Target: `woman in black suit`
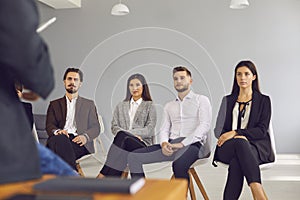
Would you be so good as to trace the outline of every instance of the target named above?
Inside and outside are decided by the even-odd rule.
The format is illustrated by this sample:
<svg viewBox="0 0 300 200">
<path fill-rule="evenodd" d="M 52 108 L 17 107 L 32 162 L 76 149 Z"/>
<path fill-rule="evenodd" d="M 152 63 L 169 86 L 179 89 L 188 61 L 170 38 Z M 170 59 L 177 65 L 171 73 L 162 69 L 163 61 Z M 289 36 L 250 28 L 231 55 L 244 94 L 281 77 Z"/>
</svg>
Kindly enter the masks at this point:
<svg viewBox="0 0 300 200">
<path fill-rule="evenodd" d="M 229 165 L 227 180 L 223 196 L 223 200 L 234 200 L 239 198 L 242 190 L 244 177 L 245 177 L 255 200 L 267 199 L 266 195 L 261 184 L 261 178 L 259 165 L 265 163 L 274 161 L 274 155 L 271 146 L 269 135 L 267 131 L 269 126 L 271 115 L 271 105 L 270 98 L 260 92 L 257 70 L 254 64 L 250 61 L 240 61 L 235 68 L 233 87 L 231 94 L 223 98 L 218 115 L 215 130 L 214 128 L 215 136 L 218 138 L 217 145 L 212 165 L 216 166 L 215 161 L 219 161 Z"/>
</svg>

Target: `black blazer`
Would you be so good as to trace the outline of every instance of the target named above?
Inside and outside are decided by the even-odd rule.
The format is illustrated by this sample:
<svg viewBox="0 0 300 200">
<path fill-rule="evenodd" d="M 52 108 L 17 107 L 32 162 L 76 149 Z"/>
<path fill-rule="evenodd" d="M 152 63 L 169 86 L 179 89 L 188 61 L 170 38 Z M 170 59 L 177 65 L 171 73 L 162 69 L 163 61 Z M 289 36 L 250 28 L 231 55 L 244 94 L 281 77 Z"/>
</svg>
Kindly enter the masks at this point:
<svg viewBox="0 0 300 200">
<path fill-rule="evenodd" d="M 250 144 L 255 146 L 258 152 L 261 164 L 271 162 L 273 162 L 275 158 L 271 147 L 270 136 L 269 138 L 268 129 L 269 125 L 271 116 L 271 102 L 269 97 L 257 92 L 253 92 L 251 109 L 247 129 L 237 129 L 236 131 L 238 135 L 242 135 L 246 137 L 250 143 Z M 216 125 L 214 132 L 217 139 L 224 133 L 232 130 L 232 113 L 233 109 L 239 95 L 230 94 L 232 95 L 225 96 L 222 100 L 221 106 L 218 115 Z M 218 160 L 215 153 L 214 160 Z M 217 146 L 216 152 L 218 148 Z"/>
</svg>

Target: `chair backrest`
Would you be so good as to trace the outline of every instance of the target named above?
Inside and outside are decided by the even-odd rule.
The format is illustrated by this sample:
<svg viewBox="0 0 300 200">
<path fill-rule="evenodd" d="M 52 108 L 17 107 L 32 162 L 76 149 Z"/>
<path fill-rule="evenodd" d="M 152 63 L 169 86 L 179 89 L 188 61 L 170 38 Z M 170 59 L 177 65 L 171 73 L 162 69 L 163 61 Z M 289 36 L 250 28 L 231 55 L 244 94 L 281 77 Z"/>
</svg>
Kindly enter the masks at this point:
<svg viewBox="0 0 300 200">
<path fill-rule="evenodd" d="M 38 134 L 36 128 L 35 123 L 33 123 L 32 132 L 33 135 L 35 140 L 36 140 L 37 143 L 39 143 Z"/>
<path fill-rule="evenodd" d="M 207 135 L 207 139 L 206 142 L 203 147 L 200 148 L 199 155 L 199 159 L 194 162 L 190 168 L 194 168 L 193 167 L 207 163 L 210 159 L 210 156 L 212 151 L 211 146 L 212 148 L 211 142 L 212 144 L 212 131 L 209 131 Z"/>
<path fill-rule="evenodd" d="M 101 148 L 101 150 L 105 155 L 106 153 L 106 152 L 104 148 L 102 143 L 101 136 L 104 132 L 105 130 L 103 120 L 101 115 L 98 115 L 98 119 L 100 126 L 100 133 L 94 140 L 94 145 L 95 153 L 98 153 Z"/>
<path fill-rule="evenodd" d="M 34 119 L 34 123 L 36 128 L 37 136 L 38 134 L 38 139 L 41 144 L 46 145 L 47 139 L 48 139 L 48 135 L 46 131 L 46 115 L 42 114 L 35 114 L 33 115 Z"/>
<path fill-rule="evenodd" d="M 270 139 L 272 151 L 273 151 L 275 159 L 274 158 L 274 162 L 262 164 L 260 165 L 260 169 L 263 170 L 271 168 L 275 163 L 276 161 L 277 156 L 276 155 L 276 151 L 275 138 L 273 128 L 272 121 L 270 121 L 268 131 Z"/>
<path fill-rule="evenodd" d="M 99 135 L 105 132 L 103 131 L 105 130 L 103 120 L 101 115 L 98 115 L 98 119 L 100 126 L 100 134 Z"/>
</svg>

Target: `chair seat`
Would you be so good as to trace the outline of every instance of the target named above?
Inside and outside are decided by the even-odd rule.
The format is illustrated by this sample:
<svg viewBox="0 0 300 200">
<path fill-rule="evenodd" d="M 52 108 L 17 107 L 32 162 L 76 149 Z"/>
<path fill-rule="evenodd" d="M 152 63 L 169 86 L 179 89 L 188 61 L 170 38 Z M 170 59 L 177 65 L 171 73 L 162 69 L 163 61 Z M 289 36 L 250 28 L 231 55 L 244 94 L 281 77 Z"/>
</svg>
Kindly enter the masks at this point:
<svg viewBox="0 0 300 200">
<path fill-rule="evenodd" d="M 190 168 L 193 168 L 197 166 L 202 165 L 206 163 L 210 160 L 210 154 L 204 157 L 205 158 L 200 158 L 192 164 Z"/>
<path fill-rule="evenodd" d="M 260 165 L 259 166 L 261 170 L 266 170 L 272 168 L 275 164 L 275 160 L 274 162 L 262 164 Z M 224 163 L 219 161 L 216 161 L 216 163 L 217 165 L 222 167 L 227 168 L 229 167 L 229 164 Z"/>
<path fill-rule="evenodd" d="M 259 166 L 261 170 L 266 170 L 272 168 L 275 164 L 275 160 L 274 162 L 262 164 Z"/>
<path fill-rule="evenodd" d="M 270 139 L 271 144 L 271 148 L 274 154 L 274 158 L 275 157 L 273 162 L 263 164 L 259 165 L 260 169 L 263 170 L 269 169 L 273 167 L 275 164 L 277 156 L 276 155 L 276 151 L 275 140 L 273 128 L 272 121 L 270 121 L 269 125 L 268 132 Z M 219 161 L 216 161 L 217 165 L 219 165 L 226 168 L 228 167 L 228 164 L 223 163 Z"/>
</svg>

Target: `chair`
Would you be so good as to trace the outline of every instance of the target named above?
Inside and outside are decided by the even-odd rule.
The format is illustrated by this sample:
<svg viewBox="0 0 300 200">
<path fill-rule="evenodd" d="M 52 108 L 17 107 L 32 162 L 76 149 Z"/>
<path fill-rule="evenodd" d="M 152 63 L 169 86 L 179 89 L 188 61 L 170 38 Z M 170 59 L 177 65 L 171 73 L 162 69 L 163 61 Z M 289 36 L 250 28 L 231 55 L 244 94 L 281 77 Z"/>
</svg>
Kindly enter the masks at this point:
<svg viewBox="0 0 300 200">
<path fill-rule="evenodd" d="M 39 143 L 38 134 L 36 128 L 35 123 L 33 123 L 32 132 L 33 135 L 35 140 L 36 140 L 37 143 Z"/>
<path fill-rule="evenodd" d="M 276 152 L 275 138 L 273 130 L 272 121 L 270 121 L 268 131 L 270 139 L 271 144 L 271 148 L 274 154 L 274 161 L 272 162 L 259 165 L 261 171 L 262 170 L 266 170 L 272 168 L 276 162 L 277 159 Z M 228 168 L 228 164 L 226 164 L 221 162 L 217 162 L 218 164 L 219 165 L 220 165 L 224 167 Z"/>
<path fill-rule="evenodd" d="M 196 166 L 202 165 L 210 161 L 211 149 L 211 135 L 209 134 L 207 138 L 207 142 L 206 143 L 203 147 L 202 152 L 200 148 L 200 150 L 204 156 L 195 161 L 191 166 L 188 172 L 190 180 L 189 186 L 188 186 L 190 193 L 191 198 L 192 200 L 196 200 L 196 197 L 193 183 L 192 179 L 194 179 L 202 195 L 205 200 L 209 200 L 209 198 L 203 185 L 195 169 Z M 121 178 L 125 178 L 125 180 L 128 176 L 129 172 L 128 166 L 123 172 L 121 176 Z M 175 178 L 174 173 L 171 178 L 171 179 Z M 165 161 L 168 162 L 170 161 Z"/>
<path fill-rule="evenodd" d="M 48 136 L 48 135 L 46 131 L 46 115 L 42 114 L 35 114 L 33 115 L 34 119 L 34 127 L 33 131 L 36 131 L 38 137 L 38 141 L 45 146 L 47 142 Z"/>
<path fill-rule="evenodd" d="M 92 156 L 98 161 L 101 163 L 104 163 L 104 161 L 100 159 L 100 156 L 96 154 L 100 153 L 99 152 L 99 150 L 100 148 L 103 154 L 103 157 L 105 157 L 107 153 L 106 152 L 103 145 L 101 138 L 101 134 L 103 134 L 105 129 L 104 130 L 104 125 L 103 120 L 101 116 L 102 115 L 98 115 L 98 118 L 100 126 L 100 134 L 94 140 L 94 146 L 95 152 L 93 154 L 89 154 L 82 157 L 76 160 L 76 166 L 78 171 L 81 176 L 85 176 L 84 175 L 83 171 L 80 165 L 80 162 L 87 159 Z"/>
<path fill-rule="evenodd" d="M 205 200 L 209 200 L 209 198 L 203 185 L 195 169 L 196 166 L 202 165 L 210 161 L 210 155 L 206 156 L 208 157 L 198 159 L 198 160 L 194 162 L 192 166 L 190 168 L 188 172 L 190 180 L 189 186 L 188 186 L 190 193 L 191 198 L 192 200 L 196 200 L 196 198 L 193 181 L 192 180 L 194 179 L 202 195 Z M 173 173 L 171 179 L 175 178 Z"/>
<path fill-rule="evenodd" d="M 270 121 L 269 125 L 268 132 L 270 139 L 271 144 L 271 148 L 274 154 L 275 159 L 274 160 L 273 162 L 262 164 L 259 166 L 261 170 L 264 170 L 269 169 L 274 166 L 274 163 L 275 165 L 277 159 L 276 152 L 275 138 L 273 128 L 272 121 Z M 219 165 L 227 168 L 228 166 L 228 164 L 223 163 L 219 161 L 217 161 L 215 162 Z"/>
<path fill-rule="evenodd" d="M 208 200 L 209 198 L 203 185 L 195 169 L 196 166 L 202 165 L 210 161 L 211 149 L 211 140 L 212 140 L 211 136 L 211 132 L 209 132 L 206 143 L 205 144 L 200 150 L 202 155 L 204 155 L 193 163 L 190 168 L 188 172 L 190 180 L 190 182 L 188 187 L 190 194 L 192 200 L 196 200 L 196 197 L 193 183 L 193 179 L 194 179 L 202 195 L 205 200 Z M 171 179 L 174 178 L 174 173 L 171 178 Z"/>
<path fill-rule="evenodd" d="M 269 168 L 273 167 L 276 162 L 277 158 L 276 153 L 275 136 L 274 135 L 272 121 L 270 121 L 268 131 L 270 139 L 272 151 L 273 151 L 274 155 L 275 158 L 273 162 L 262 164 L 260 165 L 260 169 L 263 170 L 269 169 Z"/>
<path fill-rule="evenodd" d="M 192 166 L 190 168 L 188 172 L 189 173 L 190 181 L 188 188 L 189 188 L 190 194 L 192 200 L 196 200 L 196 197 L 194 187 L 192 180 L 193 179 L 194 179 L 202 195 L 205 200 L 209 200 L 208 196 L 204 187 L 195 169 L 196 166 L 202 165 L 210 161 L 210 154 L 208 154 L 205 158 L 201 158 L 194 162 Z M 124 179 L 128 178 L 129 171 L 128 166 L 122 173 L 121 178 Z M 172 179 L 174 179 L 174 173 L 171 178 Z M 167 162 L 169 162 L 168 160 Z"/>
</svg>

